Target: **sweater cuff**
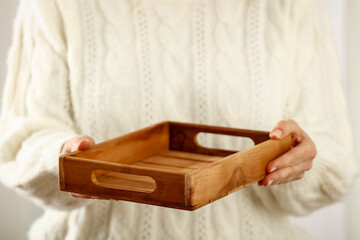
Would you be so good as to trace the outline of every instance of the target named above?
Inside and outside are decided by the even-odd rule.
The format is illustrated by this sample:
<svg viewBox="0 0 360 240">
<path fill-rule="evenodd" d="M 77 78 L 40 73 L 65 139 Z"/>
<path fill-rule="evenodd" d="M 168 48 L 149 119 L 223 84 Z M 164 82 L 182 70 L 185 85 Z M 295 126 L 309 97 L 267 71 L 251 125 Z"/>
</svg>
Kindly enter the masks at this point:
<svg viewBox="0 0 360 240">
<path fill-rule="evenodd" d="M 0 180 L 7 186 L 14 189 L 20 194 L 33 199 L 41 207 L 45 206 L 61 210 L 69 210 L 84 206 L 92 201 L 88 199 L 82 199 L 71 197 L 68 192 L 60 191 L 58 179 L 59 173 L 59 158 L 62 144 L 78 134 L 50 130 L 46 130 L 34 134 L 26 139 L 23 143 L 15 159 L 0 165 Z"/>
<path fill-rule="evenodd" d="M 356 177 L 359 173 L 358 167 L 356 163 L 353 159 L 352 146 L 341 146 L 333 141 L 330 137 L 324 136 L 318 136 L 314 135 L 312 138 L 316 145 L 318 154 L 318 157 L 314 159 L 314 164 L 313 170 L 317 172 L 320 189 L 333 201 L 338 201 L 342 199 L 350 190 Z M 311 169 L 309 173 L 311 173 Z"/>
</svg>

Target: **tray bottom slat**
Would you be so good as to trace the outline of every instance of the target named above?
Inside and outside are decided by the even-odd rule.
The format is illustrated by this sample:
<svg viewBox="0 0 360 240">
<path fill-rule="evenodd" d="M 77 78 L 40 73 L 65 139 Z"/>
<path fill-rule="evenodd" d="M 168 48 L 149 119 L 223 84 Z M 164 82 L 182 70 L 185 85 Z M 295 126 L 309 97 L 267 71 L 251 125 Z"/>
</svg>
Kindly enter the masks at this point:
<svg viewBox="0 0 360 240">
<path fill-rule="evenodd" d="M 140 160 L 131 164 L 131 165 L 140 166 L 156 169 L 162 169 L 174 171 L 181 173 L 191 172 L 197 169 L 205 167 L 210 164 L 217 160 L 222 158 L 221 156 L 217 156 L 207 155 L 195 153 L 182 152 L 178 151 L 167 150 L 159 153 L 150 157 Z"/>
<path fill-rule="evenodd" d="M 173 171 L 181 173 L 186 173 L 194 170 L 193 168 L 179 167 L 171 166 L 167 165 L 163 165 L 154 163 L 151 163 L 139 161 L 132 164 L 131 165 L 139 166 L 154 169 L 161 169 Z"/>
<path fill-rule="evenodd" d="M 168 151 L 164 151 L 156 155 L 158 155 L 166 157 L 172 157 L 182 159 L 193 160 L 198 161 L 213 162 L 224 157 L 220 156 L 208 155 L 203 154 L 195 153 L 184 152 L 172 150 L 166 150 Z"/>
</svg>

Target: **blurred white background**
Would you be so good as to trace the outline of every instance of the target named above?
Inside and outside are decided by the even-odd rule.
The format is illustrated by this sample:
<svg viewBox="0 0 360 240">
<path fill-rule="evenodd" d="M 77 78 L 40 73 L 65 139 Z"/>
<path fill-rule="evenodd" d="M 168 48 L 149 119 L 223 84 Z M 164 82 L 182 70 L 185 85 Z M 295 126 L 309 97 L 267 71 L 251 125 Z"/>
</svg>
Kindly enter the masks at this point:
<svg viewBox="0 0 360 240">
<path fill-rule="evenodd" d="M 8 189 L 0 184 L 0 211 L 1 215 L 0 220 L 0 239 L 9 240 L 26 239 L 26 233 L 34 219 L 41 215 L 42 211 L 29 201 L 24 199 L 16 194 L 15 192 Z M 6 60 L 9 47 L 11 43 L 13 27 L 13 23 L 19 0 L 0 0 L 0 74 L 0 90 L 2 96 L 3 86 L 6 75 Z"/>
<path fill-rule="evenodd" d="M 327 0 L 329 10 L 334 27 L 334 34 L 336 43 L 343 72 L 343 82 L 349 105 L 349 114 L 353 127 L 356 146 L 359 142 L 360 134 L 360 128 L 355 124 L 360 122 L 360 108 L 358 108 L 360 101 L 360 95 L 355 93 L 360 90 L 360 81 L 355 81 L 360 78 L 360 1 L 356 0 Z M 360 207 L 356 204 L 360 202 L 360 183 L 358 181 L 352 194 L 343 202 L 322 209 L 309 216 L 298 218 L 294 218 L 293 221 L 307 231 L 316 239 L 323 240 L 360 239 Z M 2 217 L 0 219 L 0 239 L 26 239 L 26 233 L 29 228 L 32 221 L 43 213 L 42 211 L 29 201 L 20 197 L 14 192 L 5 188 L 0 184 L 0 212 Z M 11 41 L 13 21 L 19 0 L 0 0 L 0 89 L 1 93 L 6 74 L 6 58 Z M 356 149 L 357 160 L 359 160 L 359 151 Z"/>
</svg>

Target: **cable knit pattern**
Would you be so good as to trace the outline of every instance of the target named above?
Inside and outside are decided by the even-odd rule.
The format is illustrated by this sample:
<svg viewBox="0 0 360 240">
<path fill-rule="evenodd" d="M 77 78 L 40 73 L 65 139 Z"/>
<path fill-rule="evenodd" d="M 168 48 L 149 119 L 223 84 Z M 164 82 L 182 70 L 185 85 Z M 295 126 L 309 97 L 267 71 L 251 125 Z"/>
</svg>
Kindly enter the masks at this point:
<svg viewBox="0 0 360 240">
<path fill-rule="evenodd" d="M 44 208 L 46 213 L 34 223 L 29 233 L 29 239 L 306 239 L 308 235 L 289 223 L 288 215 L 303 215 L 342 198 L 349 190 L 357 171 L 353 158 L 351 136 L 337 62 L 328 18 L 322 0 L 287 1 L 233 0 L 22 0 L 15 26 L 14 39 L 9 58 L 9 70 L 4 95 L 0 125 L 0 181 Z M 121 135 L 163 120 L 171 120 L 234 127 L 270 130 L 279 119 L 294 118 L 313 138 L 318 150 L 313 167 L 302 180 L 268 188 L 254 185 L 223 198 L 193 212 L 183 211 L 122 201 L 94 200 L 71 198 L 69 194 L 58 190 L 58 157 L 63 142 L 78 134 L 88 134 L 98 142 Z M 203 135 L 197 140 L 202 144 L 216 148 L 242 149 L 249 146 L 248 141 Z"/>
<path fill-rule="evenodd" d="M 104 131 L 99 131 L 104 134 L 100 139 L 106 139 L 110 137 L 114 137 L 128 131 L 138 129 L 140 125 L 138 117 L 135 118 L 131 116 L 131 112 L 136 112 L 140 107 L 139 94 L 140 96 L 140 90 L 138 86 L 142 85 L 137 78 L 138 72 L 137 61 L 136 57 L 135 33 L 133 26 L 132 11 L 132 5 L 130 1 L 97 1 L 100 11 L 101 30 L 102 42 L 105 46 L 104 53 L 104 60 L 101 64 L 103 69 L 100 71 L 106 73 L 100 78 L 103 78 L 103 91 L 99 91 L 98 99 L 104 96 L 117 96 L 116 102 L 111 98 L 104 98 L 98 104 L 101 113 L 107 116 L 108 128 Z M 109 111 L 105 106 L 112 105 L 113 111 Z M 121 123 L 118 120 L 120 112 L 123 119 Z M 110 79 L 118 79 L 114 83 Z M 135 79 L 136 83 L 132 81 L 129 79 Z M 122 104 L 124 102 L 128 103 L 126 105 Z M 126 120 L 126 124 L 122 123 Z M 142 125 L 146 125 L 144 122 Z"/>
<path fill-rule="evenodd" d="M 219 112 L 217 113 L 218 119 L 217 121 L 224 122 L 225 126 L 229 124 L 229 120 L 225 117 L 232 114 L 234 118 L 239 124 L 239 126 L 249 125 L 248 119 L 245 119 L 235 112 L 234 109 L 240 112 L 248 111 L 249 107 L 246 105 L 250 102 L 246 102 L 251 96 L 250 92 L 239 95 L 240 99 L 230 101 L 224 106 L 221 98 L 224 91 L 228 91 L 230 96 L 236 96 L 239 88 L 250 89 L 250 81 L 246 77 L 248 73 L 242 71 L 247 71 L 247 68 L 238 68 L 239 64 L 245 66 L 246 64 L 243 52 L 245 48 L 244 34 L 244 30 L 243 26 L 245 21 L 244 8 L 245 1 L 232 1 L 232 4 L 225 4 L 220 0 L 215 1 L 214 9 L 216 16 L 214 34 L 217 53 L 216 54 L 215 62 L 217 69 L 217 81 L 218 83 L 216 92 L 216 108 Z"/>
<path fill-rule="evenodd" d="M 164 81 L 162 83 L 165 88 L 171 89 L 171 91 L 167 91 L 161 94 L 162 107 L 175 119 L 182 119 L 186 116 L 191 116 L 192 112 L 191 104 L 192 104 L 191 94 L 182 92 L 176 90 L 181 88 L 184 83 L 191 84 L 189 80 L 191 63 L 191 56 L 189 56 L 187 52 L 191 43 L 191 29 L 188 28 L 191 20 L 191 1 L 173 0 L 175 1 L 156 1 L 154 7 L 155 13 L 158 18 L 159 24 L 156 34 L 157 34 L 159 43 L 162 49 L 161 54 L 159 57 L 160 63 L 160 71 L 162 72 Z M 183 106 L 175 107 L 178 99 L 183 99 Z M 172 11 L 173 7 L 177 9 L 176 11 Z"/>
<path fill-rule="evenodd" d="M 141 118 L 141 122 L 143 126 L 149 125 L 153 123 L 153 93 L 153 79 L 151 65 L 151 57 L 152 57 L 149 40 L 149 30 L 148 15 L 146 11 L 149 8 L 144 8 L 140 7 L 136 13 L 138 28 L 140 60 L 139 62 L 140 70 L 140 80 L 141 78 L 140 87 L 142 88 L 141 97 L 141 105 L 140 110 Z M 153 208 L 147 205 L 142 205 L 144 206 L 140 206 L 142 214 L 140 219 L 141 223 L 139 234 L 142 239 L 151 239 L 152 235 L 152 230 Z"/>
<path fill-rule="evenodd" d="M 195 104 L 195 108 L 192 108 L 195 112 L 194 122 L 205 124 L 208 120 L 208 110 L 207 95 L 209 91 L 209 88 L 206 70 L 207 59 L 206 58 L 206 40 L 207 34 L 206 36 L 207 29 L 206 24 L 208 9 L 205 4 L 204 0 L 194 3 L 193 31 L 194 35 L 193 41 L 194 39 L 194 53 L 193 57 L 194 61 L 194 73 L 193 78 L 194 82 Z M 206 219 L 207 213 L 208 208 L 204 208 L 194 213 L 195 219 L 195 226 L 194 230 L 196 239 L 207 239 L 206 223 Z M 200 143 L 206 144 L 206 139 L 204 139 L 204 135 L 198 137 Z"/>
</svg>

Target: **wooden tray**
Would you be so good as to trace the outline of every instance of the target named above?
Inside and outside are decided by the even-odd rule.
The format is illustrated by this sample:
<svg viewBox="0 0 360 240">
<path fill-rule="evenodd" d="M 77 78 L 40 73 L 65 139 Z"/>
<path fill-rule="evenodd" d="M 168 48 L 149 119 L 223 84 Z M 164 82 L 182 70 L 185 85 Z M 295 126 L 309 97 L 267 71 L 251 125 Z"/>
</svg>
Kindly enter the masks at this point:
<svg viewBox="0 0 360 240">
<path fill-rule="evenodd" d="M 281 140 L 269 140 L 269 132 L 257 131 L 204 125 L 165 121 L 95 145 L 89 149 L 61 155 L 59 161 L 59 184 L 62 191 L 72 192 L 120 200 L 124 200 L 186 210 L 194 210 L 260 180 L 265 176 L 267 163 L 291 148 L 291 136 Z M 199 145 L 196 138 L 199 132 L 231 135 L 251 138 L 256 145 L 251 148 L 239 152 L 208 148 Z"/>
</svg>

